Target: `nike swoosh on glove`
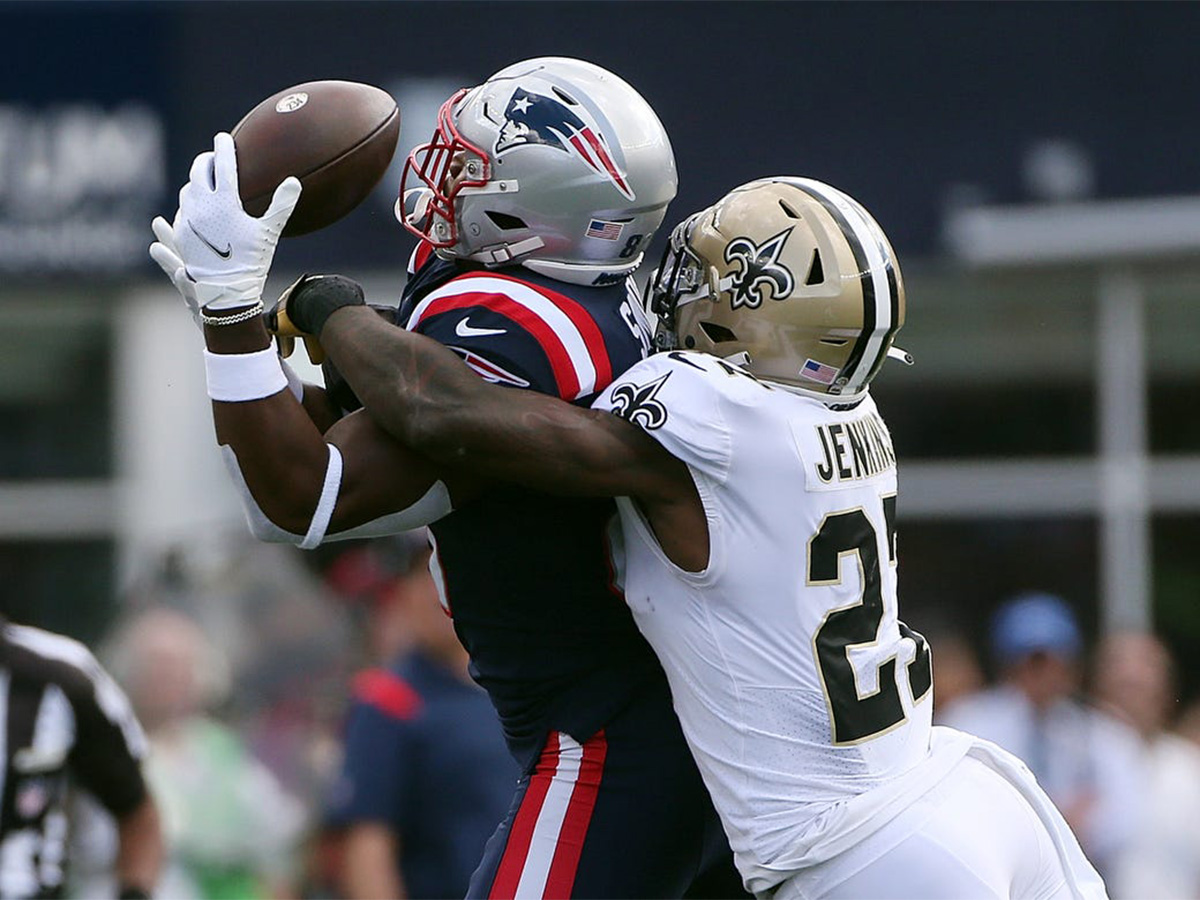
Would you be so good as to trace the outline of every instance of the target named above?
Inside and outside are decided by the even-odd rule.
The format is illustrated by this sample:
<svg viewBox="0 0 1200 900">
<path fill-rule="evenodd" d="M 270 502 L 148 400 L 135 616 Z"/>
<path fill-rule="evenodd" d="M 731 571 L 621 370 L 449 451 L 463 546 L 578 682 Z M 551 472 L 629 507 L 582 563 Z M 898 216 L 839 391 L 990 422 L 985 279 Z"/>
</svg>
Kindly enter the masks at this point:
<svg viewBox="0 0 1200 900">
<path fill-rule="evenodd" d="M 158 229 L 154 230 L 163 249 L 151 249 L 151 255 L 165 270 L 175 261 L 168 255 L 172 252 L 185 268 L 187 278 L 192 282 L 197 303 L 214 311 L 259 303 L 281 232 L 299 200 L 302 188 L 295 176 L 285 179 L 274 192 L 271 204 L 260 219 L 244 212 L 238 190 L 236 151 L 232 137 L 223 131 L 215 136 L 213 150 L 201 154 L 193 161 L 188 182 L 179 193 L 179 207 L 171 228 L 171 241 L 163 241 Z M 168 276 L 180 286 L 175 272 L 168 271 Z"/>
</svg>

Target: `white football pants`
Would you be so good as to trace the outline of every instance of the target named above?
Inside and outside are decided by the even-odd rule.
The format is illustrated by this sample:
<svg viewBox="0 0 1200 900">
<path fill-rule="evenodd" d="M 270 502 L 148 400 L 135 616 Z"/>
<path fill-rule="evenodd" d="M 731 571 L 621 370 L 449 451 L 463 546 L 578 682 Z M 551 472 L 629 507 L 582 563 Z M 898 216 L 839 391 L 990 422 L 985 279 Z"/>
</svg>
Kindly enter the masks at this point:
<svg viewBox="0 0 1200 900">
<path fill-rule="evenodd" d="M 1061 900 L 1106 897 L 1102 881 L 1080 851 L 1076 840 L 1033 778 L 1015 758 L 989 745 L 985 751 L 986 761 L 969 754 L 934 789 L 859 844 L 829 860 L 795 874 L 777 887 L 772 900 L 998 900 Z"/>
</svg>

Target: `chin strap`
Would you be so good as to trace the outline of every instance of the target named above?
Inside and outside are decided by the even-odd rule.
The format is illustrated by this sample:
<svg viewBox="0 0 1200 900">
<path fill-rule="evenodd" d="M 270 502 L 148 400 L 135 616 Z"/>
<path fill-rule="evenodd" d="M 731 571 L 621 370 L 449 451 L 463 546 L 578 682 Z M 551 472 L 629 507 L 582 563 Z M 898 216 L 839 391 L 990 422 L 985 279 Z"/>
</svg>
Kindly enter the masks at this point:
<svg viewBox="0 0 1200 900">
<path fill-rule="evenodd" d="M 530 270 L 554 279 L 568 283 L 587 286 L 602 286 L 617 283 L 633 273 L 640 265 L 643 255 L 639 253 L 635 258 L 619 264 L 609 263 L 588 264 L 584 263 L 569 263 L 540 259 L 526 259 L 520 263 Z"/>
<path fill-rule="evenodd" d="M 539 236 L 532 236 L 521 241 L 513 243 L 484 248 L 470 254 L 467 258 L 483 264 L 488 267 L 494 267 L 512 263 L 516 258 L 545 246 L 544 241 Z"/>
</svg>

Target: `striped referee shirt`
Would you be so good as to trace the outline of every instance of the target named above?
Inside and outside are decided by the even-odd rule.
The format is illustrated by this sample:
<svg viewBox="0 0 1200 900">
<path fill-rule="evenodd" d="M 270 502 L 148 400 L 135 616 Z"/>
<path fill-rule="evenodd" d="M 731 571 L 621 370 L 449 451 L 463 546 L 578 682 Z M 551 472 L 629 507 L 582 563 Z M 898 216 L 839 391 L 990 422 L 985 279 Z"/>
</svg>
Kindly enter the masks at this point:
<svg viewBox="0 0 1200 900">
<path fill-rule="evenodd" d="M 5 763 L 0 775 L 0 898 L 61 897 L 64 889 L 68 828 L 66 808 L 68 786 L 77 785 L 89 791 L 118 818 L 136 808 L 147 794 L 139 763 L 145 751 L 145 738 L 125 695 L 82 643 L 54 633 L 0 621 L 0 753 Z"/>
</svg>

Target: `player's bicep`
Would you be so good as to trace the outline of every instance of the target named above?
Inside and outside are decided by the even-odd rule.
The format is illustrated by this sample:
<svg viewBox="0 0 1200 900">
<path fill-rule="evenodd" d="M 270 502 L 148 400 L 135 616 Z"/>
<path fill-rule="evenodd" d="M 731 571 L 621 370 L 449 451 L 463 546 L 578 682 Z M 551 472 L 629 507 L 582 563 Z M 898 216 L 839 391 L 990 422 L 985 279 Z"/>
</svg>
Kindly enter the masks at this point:
<svg viewBox="0 0 1200 900">
<path fill-rule="evenodd" d="M 362 410 L 347 416 L 334 425 L 324 437 L 341 452 L 343 469 L 340 489 L 328 532 L 329 537 L 376 523 L 386 532 L 428 524 L 460 505 L 477 492 L 476 480 L 448 471 L 417 452 L 406 447 L 384 431 Z"/>
</svg>

